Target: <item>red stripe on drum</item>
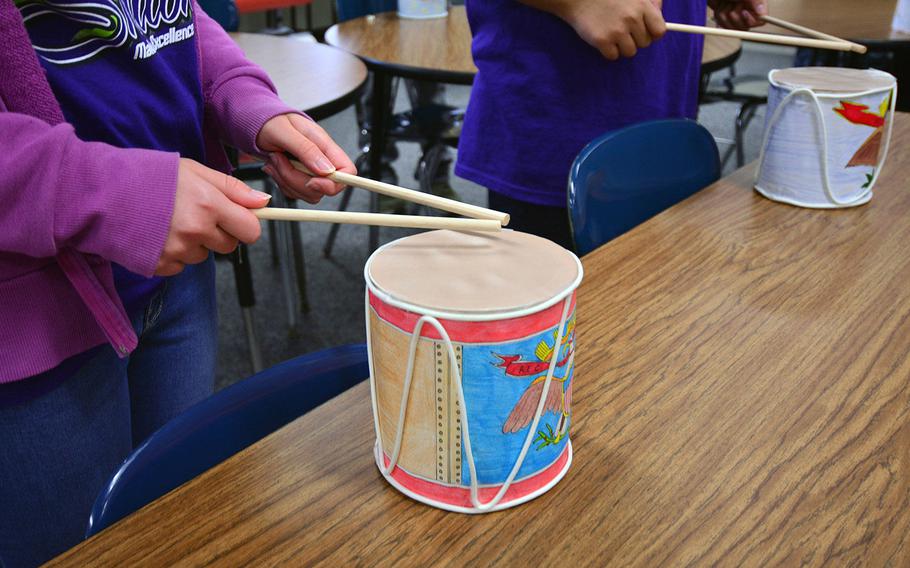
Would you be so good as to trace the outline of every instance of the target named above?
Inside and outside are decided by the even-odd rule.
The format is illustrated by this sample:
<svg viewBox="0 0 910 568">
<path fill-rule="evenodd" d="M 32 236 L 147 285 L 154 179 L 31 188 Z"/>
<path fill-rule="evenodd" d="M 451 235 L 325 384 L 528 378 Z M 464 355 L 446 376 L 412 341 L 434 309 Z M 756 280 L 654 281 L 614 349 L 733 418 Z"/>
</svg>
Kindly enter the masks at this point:
<svg viewBox="0 0 910 568">
<path fill-rule="evenodd" d="M 391 474 L 392 478 L 404 488 L 425 498 L 448 505 L 470 509 L 474 508 L 471 500 L 469 487 L 441 485 L 432 481 L 411 475 L 400 467 L 396 467 Z M 559 457 L 550 465 L 539 472 L 521 480 L 513 482 L 500 502 L 500 507 L 512 501 L 520 499 L 545 487 L 564 472 L 569 458 L 569 448 L 567 444 Z M 481 503 L 486 503 L 493 499 L 502 485 L 478 487 L 478 498 Z M 383 452 L 383 461 L 387 469 L 389 463 L 389 457 Z"/>
<path fill-rule="evenodd" d="M 486 343 L 514 341 L 554 327 L 559 324 L 564 305 L 561 301 L 546 309 L 523 317 L 479 322 L 473 321 L 458 321 L 439 318 L 439 322 L 443 326 L 453 342 L 466 343 Z M 413 333 L 417 321 L 422 314 L 390 306 L 370 292 L 369 295 L 370 305 L 380 319 L 407 333 Z M 441 337 L 433 326 L 424 325 L 420 336 L 440 341 Z M 575 295 L 573 291 L 569 314 L 575 309 Z"/>
</svg>

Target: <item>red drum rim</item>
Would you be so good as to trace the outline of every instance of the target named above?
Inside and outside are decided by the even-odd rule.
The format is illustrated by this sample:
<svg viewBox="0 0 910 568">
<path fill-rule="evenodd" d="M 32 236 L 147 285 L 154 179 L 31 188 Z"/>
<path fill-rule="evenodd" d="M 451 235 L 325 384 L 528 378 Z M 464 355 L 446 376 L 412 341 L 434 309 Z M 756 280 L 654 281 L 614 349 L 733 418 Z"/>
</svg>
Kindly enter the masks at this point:
<svg viewBox="0 0 910 568">
<path fill-rule="evenodd" d="M 467 514 L 482 514 L 514 507 L 539 497 L 554 487 L 567 473 L 573 460 L 574 453 L 571 439 L 567 439 L 566 447 L 557 459 L 547 467 L 524 478 L 513 482 L 500 502 L 494 507 L 487 509 L 476 509 L 471 503 L 470 488 L 460 485 L 450 485 L 428 480 L 412 475 L 397 465 L 390 474 L 383 473 L 389 462 L 389 457 L 380 451 L 378 443 L 374 445 L 374 459 L 380 472 L 389 484 L 406 496 L 419 502 L 448 511 Z M 484 498 L 489 498 L 502 488 L 502 484 L 479 486 L 479 493 Z"/>
</svg>

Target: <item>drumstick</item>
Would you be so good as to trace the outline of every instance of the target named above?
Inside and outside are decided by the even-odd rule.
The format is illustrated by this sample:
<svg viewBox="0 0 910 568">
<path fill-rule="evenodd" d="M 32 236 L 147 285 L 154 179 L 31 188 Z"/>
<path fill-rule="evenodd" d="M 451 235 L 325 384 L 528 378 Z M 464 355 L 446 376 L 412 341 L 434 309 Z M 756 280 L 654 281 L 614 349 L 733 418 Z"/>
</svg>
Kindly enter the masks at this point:
<svg viewBox="0 0 910 568">
<path fill-rule="evenodd" d="M 806 36 L 835 41 L 840 41 L 851 45 L 851 51 L 862 54 L 867 52 L 866 46 L 828 34 L 778 18 L 770 16 L 762 16 L 762 20 L 774 25 Z"/>
<path fill-rule="evenodd" d="M 324 177 L 341 184 L 360 188 L 453 213 L 476 219 L 490 219 L 495 220 L 502 226 L 507 226 L 511 217 L 505 213 L 437 196 L 350 174 L 338 170 Z M 299 170 L 310 175 L 314 175 L 301 162 L 289 158 L 292 165 Z"/>
<path fill-rule="evenodd" d="M 338 223 L 429 229 L 446 229 L 462 231 L 484 231 L 491 232 L 500 231 L 502 227 L 499 221 L 490 219 L 472 219 L 372 213 L 330 211 L 318 210 L 309 210 L 285 208 L 266 207 L 251 210 L 258 219 L 269 220 Z"/>
<path fill-rule="evenodd" d="M 691 25 L 666 22 L 667 30 L 672 31 L 706 35 L 713 35 L 738 38 L 743 40 L 803 47 L 848 51 L 852 50 L 852 45 L 842 40 L 837 41 L 809 38 L 805 38 L 736 30 Z"/>
</svg>

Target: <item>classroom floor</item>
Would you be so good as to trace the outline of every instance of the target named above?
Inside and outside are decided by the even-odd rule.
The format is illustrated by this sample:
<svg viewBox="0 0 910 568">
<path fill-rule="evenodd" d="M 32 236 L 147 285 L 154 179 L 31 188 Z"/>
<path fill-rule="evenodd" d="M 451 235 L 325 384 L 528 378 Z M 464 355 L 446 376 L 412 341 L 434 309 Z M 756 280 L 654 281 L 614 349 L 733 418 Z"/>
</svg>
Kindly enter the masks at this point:
<svg viewBox="0 0 910 568">
<path fill-rule="evenodd" d="M 323 258 L 322 249 L 329 231 L 329 225 L 311 223 L 300 225 L 306 262 L 310 313 L 299 315 L 296 328 L 289 328 L 280 268 L 271 261 L 268 233 L 264 230 L 263 238 L 250 248 L 257 305 L 254 309 L 254 323 L 266 367 L 296 356 L 333 346 L 364 341 L 363 295 L 364 291 L 363 268 L 367 255 L 367 227 L 342 225 L 331 259 Z M 243 320 L 238 304 L 232 269 L 230 262 L 219 261 L 217 267 L 219 326 L 219 360 L 215 387 L 219 389 L 250 375 L 252 371 Z M 736 66 L 737 76 L 765 77 L 770 69 L 793 66 L 793 49 L 748 45 Z M 699 119 L 719 141 L 722 156 L 728 146 L 723 141 L 733 139 L 733 127 L 738 105 L 731 103 L 715 103 L 701 107 Z M 352 108 L 320 123 L 352 158 L 358 156 L 356 119 Z M 400 185 L 417 188 L 413 173 L 420 153 L 416 144 L 399 144 L 400 157 L 395 163 Z M 764 120 L 763 108 L 757 114 L 745 136 L 745 156 L 747 163 L 757 157 Z M 486 206 L 486 190 L 453 175 L 451 183 L 463 201 Z M 447 86 L 446 99 L 449 104 L 465 107 L 469 96 L 469 87 Z M 368 211 L 368 192 L 355 190 L 350 210 Z M 383 228 L 380 232 L 381 244 L 409 233 L 405 230 Z M 337 200 L 325 198 L 318 209 L 337 209 Z M 397 109 L 407 109 L 406 101 L 400 95 Z M 725 174 L 736 168 L 732 158 L 725 169 Z M 723 70 L 712 80 L 720 80 L 728 75 Z"/>
</svg>

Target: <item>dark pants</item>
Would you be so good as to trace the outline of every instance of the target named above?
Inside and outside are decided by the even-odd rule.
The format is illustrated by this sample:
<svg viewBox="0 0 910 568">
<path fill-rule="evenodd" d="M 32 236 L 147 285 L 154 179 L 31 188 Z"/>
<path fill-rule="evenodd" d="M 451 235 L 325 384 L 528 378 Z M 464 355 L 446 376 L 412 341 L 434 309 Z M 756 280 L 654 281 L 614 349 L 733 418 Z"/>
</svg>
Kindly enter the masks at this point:
<svg viewBox="0 0 910 568">
<path fill-rule="evenodd" d="M 511 218 L 508 228 L 519 231 L 533 234 L 550 240 L 570 250 L 574 250 L 571 229 L 569 223 L 567 208 L 539 205 L 511 198 L 497 192 L 489 191 L 488 196 L 489 208 L 510 214 Z"/>
<path fill-rule="evenodd" d="M 60 368 L 20 381 L 0 385 L 0 567 L 36 566 L 82 541 L 92 504 L 104 485 L 126 457 L 146 437 L 189 406 L 210 395 L 213 389 L 217 327 L 214 291 L 214 263 L 211 258 L 202 264 L 187 267 L 182 273 L 167 279 L 149 302 L 130 317 L 139 336 L 139 347 L 126 359 L 119 359 L 108 344 L 77 357 L 80 363 L 60 377 Z"/>
</svg>

